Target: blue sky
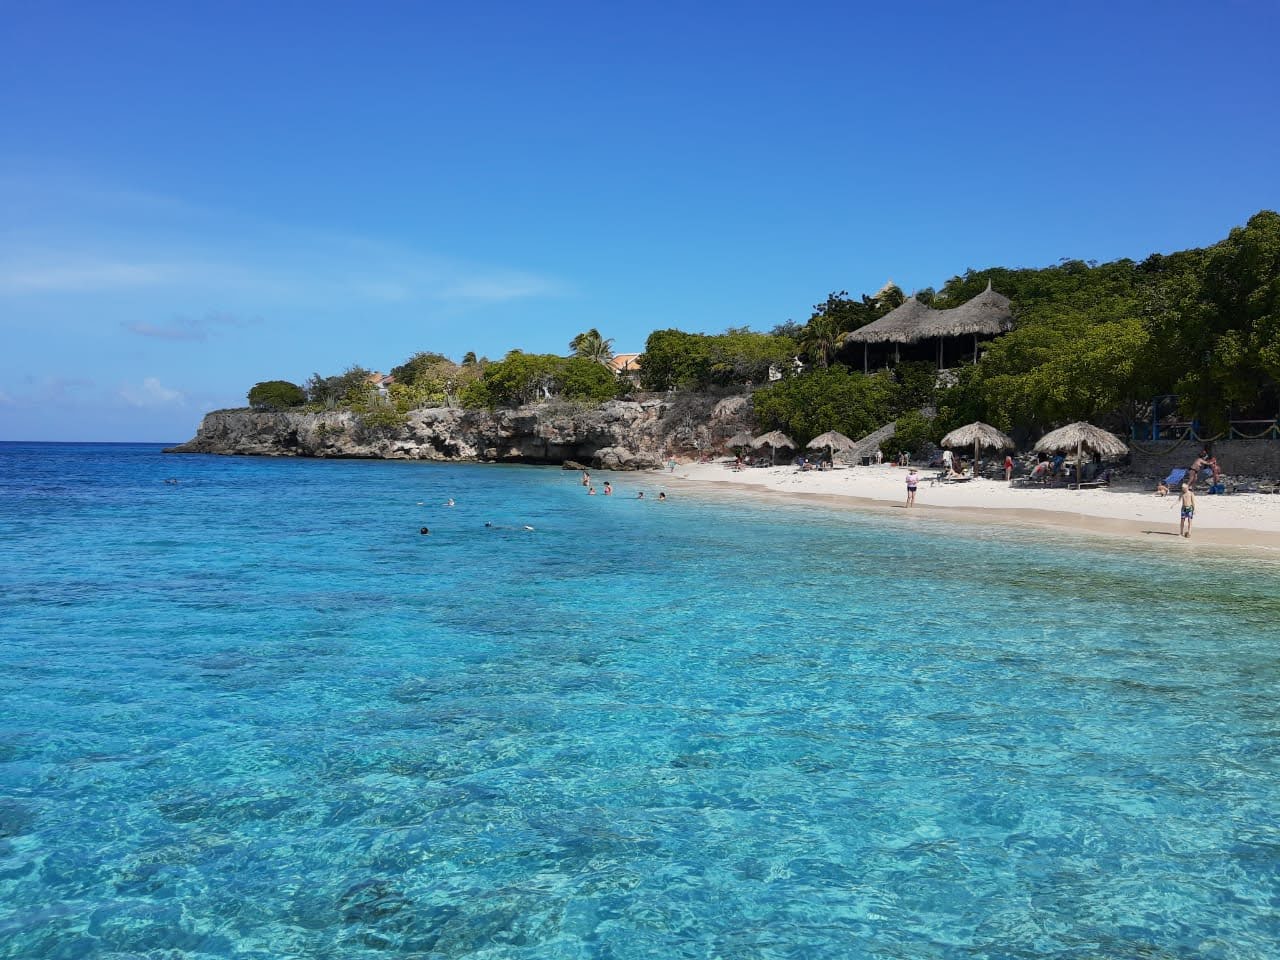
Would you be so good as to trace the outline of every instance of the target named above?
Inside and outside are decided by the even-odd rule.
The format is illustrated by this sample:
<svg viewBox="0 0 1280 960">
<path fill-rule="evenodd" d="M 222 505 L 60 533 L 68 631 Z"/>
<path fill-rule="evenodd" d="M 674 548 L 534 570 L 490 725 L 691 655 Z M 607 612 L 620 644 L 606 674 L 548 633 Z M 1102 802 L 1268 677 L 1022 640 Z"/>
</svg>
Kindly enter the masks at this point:
<svg viewBox="0 0 1280 960">
<path fill-rule="evenodd" d="M 1262 208 L 1280 208 L 1280 5 L 1270 2 L 1088 4 L 476 3 L 116 3 L 0 0 L 0 439 L 181 441 L 192 435 L 205 409 L 239 405 L 255 381 L 335 373 L 354 362 L 385 371 L 419 349 L 500 356 L 510 348 L 562 352 L 573 334 L 595 325 L 622 350 L 639 350 L 653 328 L 707 331 L 801 320 L 832 290 L 874 291 L 889 277 L 908 290 L 988 265 L 1041 266 L 1066 257 L 1109 259 L 1209 244 Z"/>
</svg>

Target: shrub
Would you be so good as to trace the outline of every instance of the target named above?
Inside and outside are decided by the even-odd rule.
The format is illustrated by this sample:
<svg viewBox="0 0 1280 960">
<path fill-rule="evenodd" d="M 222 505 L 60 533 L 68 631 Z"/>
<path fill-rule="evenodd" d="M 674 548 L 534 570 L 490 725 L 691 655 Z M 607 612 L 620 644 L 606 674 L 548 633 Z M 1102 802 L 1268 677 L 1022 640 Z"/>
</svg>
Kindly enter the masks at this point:
<svg viewBox="0 0 1280 960">
<path fill-rule="evenodd" d="M 303 388 L 289 381 L 274 380 L 256 383 L 248 392 L 247 398 L 251 407 L 256 410 L 283 410 L 301 406 L 308 400 Z"/>
</svg>

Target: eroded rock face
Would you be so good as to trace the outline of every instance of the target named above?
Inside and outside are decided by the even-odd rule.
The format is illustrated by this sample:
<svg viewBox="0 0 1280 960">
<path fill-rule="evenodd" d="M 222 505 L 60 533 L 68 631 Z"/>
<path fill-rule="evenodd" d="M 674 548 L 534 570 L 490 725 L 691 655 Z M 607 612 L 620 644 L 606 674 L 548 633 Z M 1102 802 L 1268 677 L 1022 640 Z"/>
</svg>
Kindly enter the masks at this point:
<svg viewBox="0 0 1280 960">
<path fill-rule="evenodd" d="M 591 409 L 553 403 L 510 410 L 484 411 L 436 408 L 413 411 L 403 426 L 390 428 L 368 426 L 358 415 L 345 411 L 306 413 L 227 410 L 208 413 L 194 439 L 165 452 L 252 455 L 561 463 L 570 459 L 602 469 L 632 470 L 656 468 L 672 455 L 695 456 L 701 450 L 718 451 L 724 439 L 751 426 L 749 397 L 714 398 L 685 394 L 676 398 L 609 402 Z"/>
</svg>

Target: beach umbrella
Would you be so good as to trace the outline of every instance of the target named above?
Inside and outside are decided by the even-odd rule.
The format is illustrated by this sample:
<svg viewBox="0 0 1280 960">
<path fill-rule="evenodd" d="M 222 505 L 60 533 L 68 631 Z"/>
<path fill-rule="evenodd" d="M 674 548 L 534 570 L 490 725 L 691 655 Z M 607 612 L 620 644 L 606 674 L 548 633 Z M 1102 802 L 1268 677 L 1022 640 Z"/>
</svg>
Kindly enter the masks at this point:
<svg viewBox="0 0 1280 960">
<path fill-rule="evenodd" d="M 806 449 L 813 450 L 826 450 L 829 459 L 837 452 L 848 454 L 853 452 L 856 448 L 855 442 L 845 435 L 837 431 L 828 431 L 814 438 L 806 445 Z"/>
<path fill-rule="evenodd" d="M 975 471 L 980 449 L 1012 449 L 1015 445 L 1010 437 L 990 425 L 980 422 L 975 422 L 953 430 L 943 437 L 941 443 L 943 447 L 952 448 L 973 444 Z"/>
<path fill-rule="evenodd" d="M 752 449 L 770 448 L 771 454 L 771 463 L 775 463 L 776 450 L 780 448 L 796 450 L 796 443 L 780 431 L 775 430 L 755 438 L 752 442 Z"/>
<path fill-rule="evenodd" d="M 1103 457 L 1119 457 L 1128 452 L 1128 447 L 1122 440 L 1113 434 L 1086 422 L 1076 422 L 1048 433 L 1035 444 L 1034 451 L 1045 453 L 1069 453 L 1074 449 L 1076 453 L 1077 473 L 1077 489 L 1080 488 L 1081 465 L 1082 453 L 1086 449 Z"/>
<path fill-rule="evenodd" d="M 730 449 L 745 448 L 750 448 L 753 442 L 753 438 L 747 431 L 741 431 L 724 442 L 725 447 Z"/>
</svg>

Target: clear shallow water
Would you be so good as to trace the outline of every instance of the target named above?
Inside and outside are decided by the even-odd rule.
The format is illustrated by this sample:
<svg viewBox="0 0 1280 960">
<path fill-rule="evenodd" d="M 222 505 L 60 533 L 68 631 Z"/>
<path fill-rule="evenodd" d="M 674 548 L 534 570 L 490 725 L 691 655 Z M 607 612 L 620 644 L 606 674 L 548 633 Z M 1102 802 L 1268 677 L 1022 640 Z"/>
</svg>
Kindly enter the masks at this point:
<svg viewBox="0 0 1280 960">
<path fill-rule="evenodd" d="M 510 467 L 160 456 L 157 447 L 0 445 L 0 956 L 29 958 L 716 957 L 1266 958 L 1280 950 L 1280 568 L 1160 549 L 1104 550 L 1073 540 L 789 507 L 718 504 L 672 486 L 669 504 L 627 500 L 640 483 L 653 498 L 662 481 L 617 474 L 618 496 L 587 498 L 569 472 Z"/>
</svg>

